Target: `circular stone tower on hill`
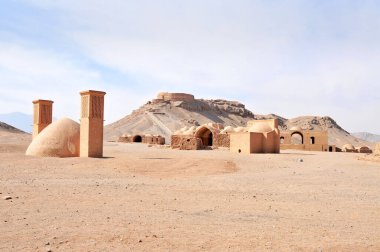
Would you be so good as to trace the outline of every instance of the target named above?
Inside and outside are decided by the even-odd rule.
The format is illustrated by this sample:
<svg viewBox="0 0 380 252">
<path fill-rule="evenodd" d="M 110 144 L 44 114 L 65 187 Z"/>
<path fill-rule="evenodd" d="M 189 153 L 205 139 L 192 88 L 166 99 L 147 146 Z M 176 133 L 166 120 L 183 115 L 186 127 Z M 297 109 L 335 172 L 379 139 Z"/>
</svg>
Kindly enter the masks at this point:
<svg viewBox="0 0 380 252">
<path fill-rule="evenodd" d="M 157 95 L 157 99 L 155 100 L 170 101 L 194 101 L 194 95 L 183 93 L 174 93 L 162 92 Z"/>
</svg>

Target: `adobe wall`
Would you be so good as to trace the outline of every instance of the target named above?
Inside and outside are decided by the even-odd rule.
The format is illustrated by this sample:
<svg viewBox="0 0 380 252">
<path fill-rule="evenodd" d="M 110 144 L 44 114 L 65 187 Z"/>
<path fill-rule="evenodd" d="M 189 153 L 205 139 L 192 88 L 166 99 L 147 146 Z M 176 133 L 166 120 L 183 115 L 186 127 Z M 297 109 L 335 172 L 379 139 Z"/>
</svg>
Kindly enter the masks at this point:
<svg viewBox="0 0 380 252">
<path fill-rule="evenodd" d="M 283 143 L 279 147 L 283 150 L 290 149 L 296 150 L 315 151 L 329 151 L 328 139 L 328 135 L 327 131 L 308 131 L 310 130 L 292 131 L 293 130 L 289 131 L 281 132 L 280 137 L 281 138 L 283 138 Z M 303 143 L 301 144 L 293 144 L 292 141 L 292 136 L 293 134 L 297 134 L 301 135 L 303 139 Z M 314 143 L 312 142 L 312 138 L 314 138 Z M 333 148 L 333 152 L 334 150 L 336 148 Z"/>
<path fill-rule="evenodd" d="M 156 102 L 160 100 L 167 101 L 194 101 L 195 99 L 193 95 L 184 93 L 174 93 L 162 92 L 157 95 L 157 99 L 155 99 L 155 103 Z"/>
<path fill-rule="evenodd" d="M 249 132 L 250 144 L 250 153 L 265 153 L 265 142 L 263 141 L 264 136 L 263 133 L 251 132 Z"/>
<path fill-rule="evenodd" d="M 171 146 L 173 149 L 186 150 L 199 150 L 204 149 L 204 147 L 200 138 L 194 136 L 188 135 L 189 136 L 183 135 L 172 135 L 171 142 Z"/>
<path fill-rule="evenodd" d="M 234 133 L 230 135 L 230 152 L 237 153 L 250 154 L 251 152 L 251 146 L 250 148 L 251 142 L 250 137 L 250 133 L 246 132 L 241 132 L 239 133 Z"/>
<path fill-rule="evenodd" d="M 357 149 L 358 153 L 365 153 L 369 154 L 372 153 L 372 150 L 367 147 L 363 147 L 365 146 L 361 147 L 358 147 Z"/>
<path fill-rule="evenodd" d="M 132 136 L 121 136 L 118 138 L 118 142 L 125 143 L 133 143 L 135 142 L 134 139 L 136 136 L 140 136 L 141 138 L 141 143 L 147 144 L 151 144 L 164 145 L 165 143 L 165 138 L 159 135 L 158 136 L 144 135 L 136 135 Z"/>
<path fill-rule="evenodd" d="M 216 134 L 216 136 L 214 138 L 214 146 L 217 147 L 225 147 L 229 148 L 230 146 L 230 134 Z"/>
<path fill-rule="evenodd" d="M 280 153 L 280 139 L 279 132 L 275 132 L 277 131 L 275 129 L 274 131 L 266 133 L 264 133 L 263 138 L 264 138 L 262 144 L 264 148 L 263 152 L 266 153 Z"/>
</svg>

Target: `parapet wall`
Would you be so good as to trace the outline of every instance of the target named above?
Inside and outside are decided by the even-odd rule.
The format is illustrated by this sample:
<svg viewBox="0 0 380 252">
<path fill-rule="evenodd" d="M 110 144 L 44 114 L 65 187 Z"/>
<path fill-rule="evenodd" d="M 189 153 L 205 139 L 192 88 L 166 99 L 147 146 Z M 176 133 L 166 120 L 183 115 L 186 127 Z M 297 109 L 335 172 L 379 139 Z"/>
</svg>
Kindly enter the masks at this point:
<svg viewBox="0 0 380 252">
<path fill-rule="evenodd" d="M 157 99 L 159 100 L 170 101 L 194 101 L 194 99 L 195 99 L 193 95 L 184 93 L 174 93 L 162 92 L 157 95 Z"/>
</svg>

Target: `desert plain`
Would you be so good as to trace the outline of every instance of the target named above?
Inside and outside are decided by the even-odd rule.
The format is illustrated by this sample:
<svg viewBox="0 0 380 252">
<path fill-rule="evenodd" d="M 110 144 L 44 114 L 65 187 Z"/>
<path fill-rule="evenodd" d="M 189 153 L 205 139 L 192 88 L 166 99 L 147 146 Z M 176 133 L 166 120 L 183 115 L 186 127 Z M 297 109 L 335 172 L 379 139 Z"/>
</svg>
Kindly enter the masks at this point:
<svg viewBox="0 0 380 252">
<path fill-rule="evenodd" d="M 319 251 L 380 251 L 380 162 L 363 160 L 366 154 L 284 151 L 279 154 L 256 154 L 248 155 L 234 154 L 226 150 L 182 151 L 161 147 L 150 147 L 143 144 L 104 142 L 104 158 L 45 158 L 24 156 L 25 151 L 31 140 L 29 135 L 5 133 L 0 135 L 0 251 Z"/>
</svg>

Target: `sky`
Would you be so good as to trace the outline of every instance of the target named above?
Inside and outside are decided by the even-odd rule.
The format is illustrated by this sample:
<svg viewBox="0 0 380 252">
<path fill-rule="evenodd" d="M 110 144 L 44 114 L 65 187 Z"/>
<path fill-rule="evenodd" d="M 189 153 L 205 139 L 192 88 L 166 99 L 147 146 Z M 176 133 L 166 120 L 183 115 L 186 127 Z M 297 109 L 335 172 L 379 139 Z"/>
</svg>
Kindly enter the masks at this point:
<svg viewBox="0 0 380 252">
<path fill-rule="evenodd" d="M 111 123 L 129 114 L 162 91 L 193 93 L 196 98 L 238 100 L 254 113 L 261 114 L 273 113 L 289 118 L 305 115 L 330 116 L 349 132 L 364 131 L 380 134 L 380 1 L 375 0 L 182 0 L 3 0 L 0 10 L 0 114 L 15 112 L 32 113 L 32 99 L 50 99 L 54 101 L 54 118 L 69 117 L 78 121 L 80 109 L 80 91 L 91 89 L 105 91 L 105 124 Z"/>
</svg>

